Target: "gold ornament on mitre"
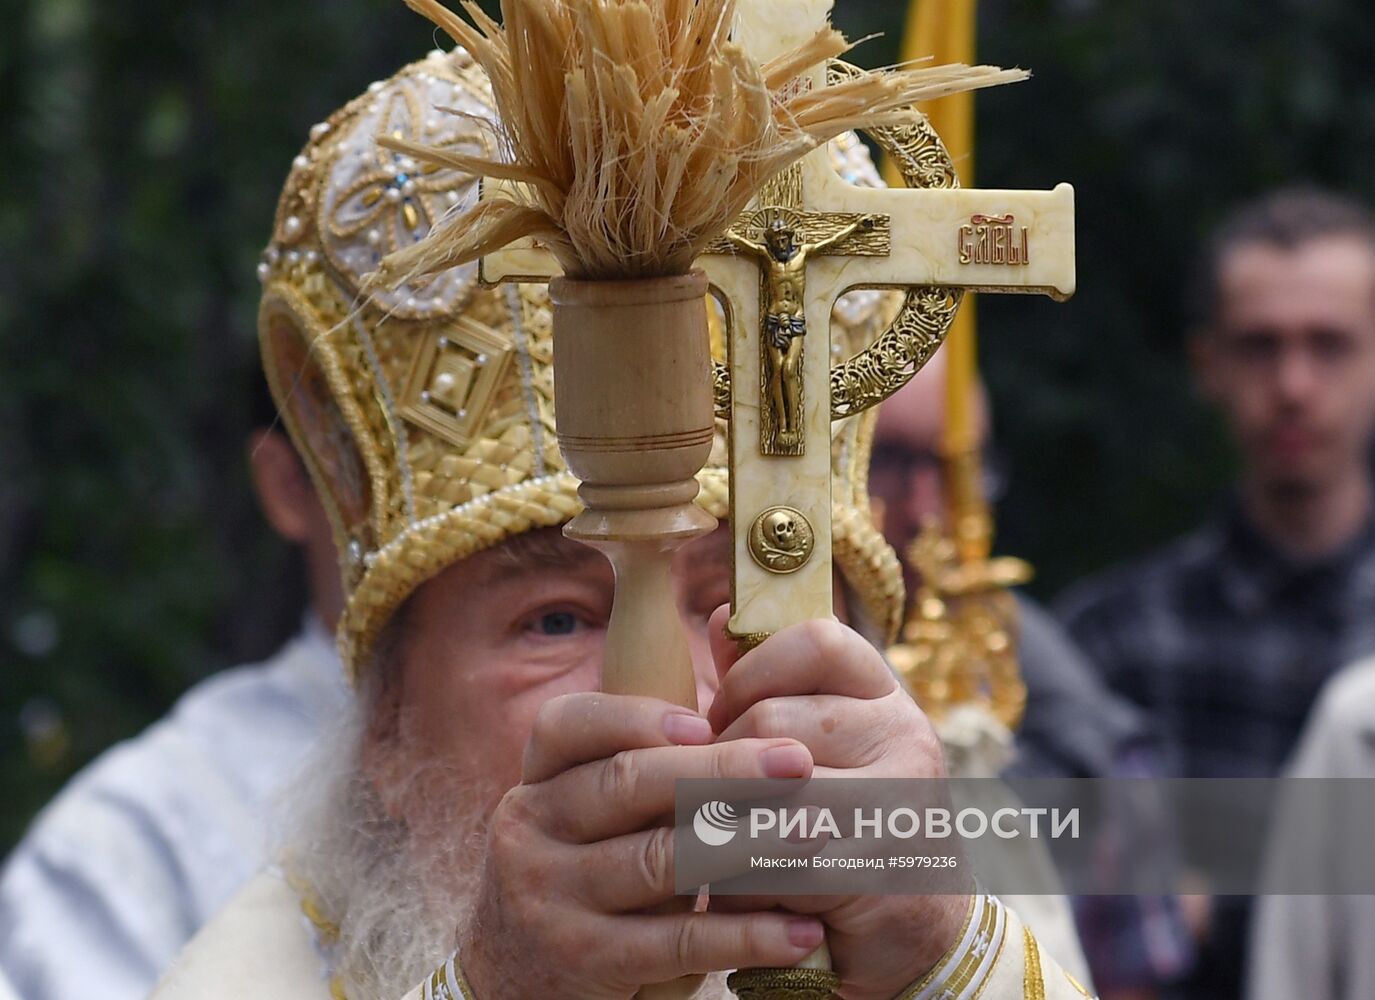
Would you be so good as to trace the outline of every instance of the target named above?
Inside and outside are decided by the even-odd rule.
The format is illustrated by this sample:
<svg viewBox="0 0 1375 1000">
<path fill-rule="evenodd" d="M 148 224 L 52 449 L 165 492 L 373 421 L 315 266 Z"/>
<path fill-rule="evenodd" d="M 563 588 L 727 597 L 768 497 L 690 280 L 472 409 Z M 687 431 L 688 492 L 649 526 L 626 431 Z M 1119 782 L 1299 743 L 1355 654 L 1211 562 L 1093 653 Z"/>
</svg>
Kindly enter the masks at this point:
<svg viewBox="0 0 1375 1000">
<path fill-rule="evenodd" d="M 421 240 L 440 219 L 477 201 L 478 179 L 458 169 L 430 166 L 376 144 L 378 135 L 474 153 L 490 142 L 491 100 L 485 73 L 461 50 L 448 55 L 436 53 L 376 85 L 311 130 L 311 138 L 293 164 L 261 264 L 260 340 L 265 371 L 283 418 L 310 472 L 334 529 L 347 600 L 337 637 L 347 672 L 356 679 L 387 621 L 415 589 L 451 564 L 526 531 L 565 524 L 583 507 L 559 449 L 554 418 L 553 344 L 549 295 L 544 285 L 480 286 L 475 265 L 448 270 L 393 290 L 359 290 L 385 255 Z M 905 594 L 896 557 L 872 523 L 866 485 L 873 413 L 836 423 L 832 445 L 834 558 L 859 614 L 883 640 L 896 637 Z M 884 331 L 902 302 L 897 293 L 861 292 L 844 297 L 836 307 L 833 332 L 839 352 L 858 353 Z M 720 420 L 695 503 L 716 518 L 729 514 L 724 422 Z M 848 135 L 831 146 L 836 168 L 852 179 L 876 185 L 877 175 L 862 144 Z M 724 360 L 722 315 L 711 311 L 713 356 Z"/>
</svg>

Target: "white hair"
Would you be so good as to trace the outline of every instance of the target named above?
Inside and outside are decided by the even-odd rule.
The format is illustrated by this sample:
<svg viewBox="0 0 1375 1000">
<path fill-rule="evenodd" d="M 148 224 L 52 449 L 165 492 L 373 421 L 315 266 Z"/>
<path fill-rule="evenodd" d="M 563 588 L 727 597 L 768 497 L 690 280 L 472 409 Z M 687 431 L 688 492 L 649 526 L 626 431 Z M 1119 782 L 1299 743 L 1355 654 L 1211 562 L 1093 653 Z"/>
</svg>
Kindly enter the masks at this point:
<svg viewBox="0 0 1375 1000">
<path fill-rule="evenodd" d="M 384 670 L 372 670 L 345 719 L 321 741 L 290 796 L 278 856 L 290 882 L 332 927 L 319 935 L 332 974 L 339 977 L 350 1000 L 391 1000 L 420 983 L 454 953 L 457 931 L 467 918 L 485 843 L 486 824 L 478 788 L 443 761 L 413 753 L 397 741 L 372 739 L 382 713 L 395 710 L 386 704 Z M 387 783 L 386 800 L 379 794 L 376 767 L 383 758 Z"/>
</svg>

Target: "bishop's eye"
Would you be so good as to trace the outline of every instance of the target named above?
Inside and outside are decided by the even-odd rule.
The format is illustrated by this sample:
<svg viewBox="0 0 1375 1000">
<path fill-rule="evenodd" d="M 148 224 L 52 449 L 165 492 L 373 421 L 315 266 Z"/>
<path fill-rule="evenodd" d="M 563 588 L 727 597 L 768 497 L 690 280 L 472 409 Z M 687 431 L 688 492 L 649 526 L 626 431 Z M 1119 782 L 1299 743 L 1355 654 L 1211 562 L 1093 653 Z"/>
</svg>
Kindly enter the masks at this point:
<svg viewBox="0 0 1375 1000">
<path fill-rule="evenodd" d="M 534 630 L 541 635 L 550 636 L 564 636 L 573 634 L 577 629 L 579 622 L 577 617 L 574 613 L 565 611 L 557 611 L 541 615 L 534 623 Z"/>
</svg>

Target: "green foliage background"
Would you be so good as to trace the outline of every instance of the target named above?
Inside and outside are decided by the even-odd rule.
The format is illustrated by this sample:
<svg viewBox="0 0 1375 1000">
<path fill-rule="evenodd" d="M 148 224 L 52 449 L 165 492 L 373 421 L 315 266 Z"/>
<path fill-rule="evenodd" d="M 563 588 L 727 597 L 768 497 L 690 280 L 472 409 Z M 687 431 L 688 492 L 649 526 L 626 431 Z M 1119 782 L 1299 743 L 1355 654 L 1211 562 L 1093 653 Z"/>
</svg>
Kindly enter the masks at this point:
<svg viewBox="0 0 1375 1000">
<path fill-rule="evenodd" d="M 301 586 L 291 558 L 258 522 L 242 462 L 252 374 L 257 252 L 267 239 L 277 190 L 311 123 L 432 45 L 432 32 L 397 0 L 5 0 L 0 15 L 0 571 L 0 851 L 11 844 L 43 801 L 93 753 L 155 720 L 187 685 L 217 668 L 268 653 L 297 623 Z M 1347 0 L 985 0 L 981 12 L 981 59 L 1034 68 L 1033 82 L 980 97 L 978 177 L 985 186 L 1046 187 L 1067 179 L 1079 189 L 1080 292 L 1071 304 L 989 298 L 981 306 L 984 353 L 1001 439 L 1016 473 L 1002 512 L 1002 550 L 1027 556 L 1040 568 L 1040 593 L 1179 533 L 1215 503 L 1231 466 L 1221 435 L 1191 397 L 1181 362 L 1182 284 L 1197 237 L 1235 200 L 1289 180 L 1308 179 L 1375 195 L 1374 6 Z M 858 62 L 893 60 L 906 4 L 895 0 L 839 0 L 838 22 L 852 36 L 886 32 L 860 50 Z"/>
</svg>

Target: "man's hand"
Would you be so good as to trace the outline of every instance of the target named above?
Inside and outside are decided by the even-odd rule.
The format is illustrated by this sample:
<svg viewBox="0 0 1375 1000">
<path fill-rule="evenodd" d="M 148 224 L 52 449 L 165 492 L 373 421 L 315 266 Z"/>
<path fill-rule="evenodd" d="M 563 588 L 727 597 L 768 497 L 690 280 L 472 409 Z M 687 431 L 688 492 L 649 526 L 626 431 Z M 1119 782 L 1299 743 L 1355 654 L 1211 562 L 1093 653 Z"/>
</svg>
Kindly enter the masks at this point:
<svg viewBox="0 0 1375 1000">
<path fill-rule="evenodd" d="M 811 621 L 784 629 L 742 657 L 725 634 L 727 607 L 714 613 L 709 630 L 721 684 L 708 715 L 722 747 L 736 740 L 795 738 L 807 747 L 814 762 L 815 778 L 944 778 L 945 768 L 940 740 L 926 716 L 897 682 L 879 652 L 856 632 L 834 621 Z M 712 897 L 713 909 L 739 914 L 771 906 L 819 916 L 826 925 L 833 962 L 847 1000 L 889 1000 L 932 968 L 956 941 L 970 901 L 964 896 L 782 897 Z"/>
<path fill-rule="evenodd" d="M 824 930 L 816 918 L 773 912 L 730 914 L 685 912 L 644 915 L 674 897 L 674 830 L 662 821 L 674 809 L 674 781 L 689 778 L 806 778 L 812 771 L 811 753 L 794 738 L 747 737 L 713 745 L 712 727 L 700 716 L 656 699 L 576 693 L 551 700 L 540 711 L 525 753 L 522 783 L 504 795 L 492 818 L 486 861 L 472 920 L 460 933 L 459 959 L 478 997 L 530 997 L 629 998 L 644 984 L 744 966 L 790 966 L 819 946 Z"/>
</svg>

